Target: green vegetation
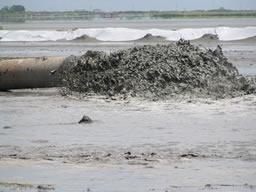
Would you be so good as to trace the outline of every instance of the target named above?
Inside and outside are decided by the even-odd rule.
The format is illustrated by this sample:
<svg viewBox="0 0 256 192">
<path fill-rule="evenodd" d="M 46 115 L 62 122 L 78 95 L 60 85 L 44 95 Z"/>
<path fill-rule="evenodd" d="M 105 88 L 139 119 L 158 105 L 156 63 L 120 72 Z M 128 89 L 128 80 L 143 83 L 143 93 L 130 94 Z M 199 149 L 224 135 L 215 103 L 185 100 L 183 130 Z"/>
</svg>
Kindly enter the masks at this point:
<svg viewBox="0 0 256 192">
<path fill-rule="evenodd" d="M 206 11 L 202 10 L 194 11 L 189 11 L 175 12 L 177 11 L 170 12 L 172 11 L 166 12 L 158 12 L 151 15 L 154 18 L 160 19 L 159 18 L 163 19 L 182 18 L 214 18 L 218 17 L 220 18 L 227 17 L 225 18 L 240 17 L 256 17 L 256 11 L 250 11 L 244 10 L 246 11 L 240 10 L 238 11 L 234 10 L 230 10 L 221 9 L 217 10 L 212 10 Z"/>
<path fill-rule="evenodd" d="M 1 11 L 6 12 L 12 13 L 17 12 L 25 12 L 25 7 L 21 5 L 14 5 L 10 7 L 6 6 L 1 9 Z"/>
<path fill-rule="evenodd" d="M 20 5 L 14 5 L 10 7 L 7 6 L 3 7 L 0 11 L 0 21 L 5 22 L 25 22 L 26 11 L 24 6 Z"/>
<path fill-rule="evenodd" d="M 228 18 L 239 17 L 256 17 L 256 10 L 227 10 L 222 7 L 218 9 L 212 10 L 207 10 L 185 11 L 129 11 L 109 12 L 105 12 L 100 10 L 86 11 L 87 10 L 68 11 L 50 12 L 44 11 L 36 12 L 30 11 L 26 11 L 25 7 L 21 5 L 14 5 L 10 7 L 4 6 L 0 11 L 0 22 L 24 22 L 27 20 L 83 20 L 104 19 L 108 18 L 123 19 L 128 19 L 128 20 L 149 18 L 150 19 L 163 19 L 186 18 L 214 18 L 218 17 L 222 18 L 224 17 Z"/>
<path fill-rule="evenodd" d="M 77 11 L 55 12 L 26 12 L 26 19 L 29 20 L 67 20 L 65 19 L 74 20 L 81 20 L 104 19 L 108 18 L 121 19 L 142 19 L 146 18 L 155 19 L 162 19 L 185 18 L 199 18 L 222 17 L 256 17 L 256 10 L 250 11 L 244 10 L 246 11 L 238 11 L 221 9 L 219 10 L 212 10 L 206 11 L 202 10 L 194 11 L 147 11 L 149 12 L 136 11 L 111 12 Z"/>
</svg>

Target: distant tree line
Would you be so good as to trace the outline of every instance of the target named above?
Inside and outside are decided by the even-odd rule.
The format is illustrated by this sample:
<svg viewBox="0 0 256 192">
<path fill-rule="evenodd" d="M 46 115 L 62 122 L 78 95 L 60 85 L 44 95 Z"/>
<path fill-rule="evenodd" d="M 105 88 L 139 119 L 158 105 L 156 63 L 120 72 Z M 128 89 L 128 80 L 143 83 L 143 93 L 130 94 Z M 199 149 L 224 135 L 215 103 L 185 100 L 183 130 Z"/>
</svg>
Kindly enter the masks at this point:
<svg viewBox="0 0 256 192">
<path fill-rule="evenodd" d="M 96 9 L 92 11 L 85 10 L 67 11 L 27 11 L 23 5 L 13 5 L 9 7 L 7 6 L 0 8 L 0 22 L 24 22 L 27 20 L 83 20 L 106 19 L 110 18 L 115 19 L 123 19 L 127 20 L 140 19 L 146 19 L 144 18 L 153 19 L 162 19 L 185 18 L 206 18 L 215 17 L 219 18 L 224 17 L 252 17 L 256 18 L 256 10 L 229 10 L 222 7 L 218 9 L 208 10 L 179 11 L 121 11 L 107 12 L 100 10 Z"/>
<path fill-rule="evenodd" d="M 25 12 L 26 11 L 24 6 L 20 5 L 12 5 L 11 7 L 5 6 L 0 10 L 1 12 L 8 13 L 21 12 Z"/>
<path fill-rule="evenodd" d="M 26 10 L 24 6 L 22 5 L 13 5 L 9 7 L 7 6 L 5 6 L 0 9 L 0 21 L 3 22 L 25 22 L 25 16 Z"/>
</svg>

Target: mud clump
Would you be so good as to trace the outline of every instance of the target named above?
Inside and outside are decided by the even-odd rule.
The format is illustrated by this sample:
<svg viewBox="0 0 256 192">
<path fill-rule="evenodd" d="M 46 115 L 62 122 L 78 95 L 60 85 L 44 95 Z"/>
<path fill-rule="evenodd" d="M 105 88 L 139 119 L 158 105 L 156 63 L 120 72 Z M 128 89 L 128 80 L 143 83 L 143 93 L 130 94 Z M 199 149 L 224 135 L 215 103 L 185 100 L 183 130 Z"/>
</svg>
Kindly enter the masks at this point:
<svg viewBox="0 0 256 192">
<path fill-rule="evenodd" d="M 72 41 L 81 41 L 92 42 L 96 42 L 99 41 L 95 38 L 90 37 L 86 35 L 82 35 L 82 36 L 76 38 Z"/>
<path fill-rule="evenodd" d="M 10 126 L 4 126 L 3 129 L 12 129 L 12 127 Z"/>
<path fill-rule="evenodd" d="M 56 189 L 51 185 L 38 185 L 37 188 L 38 190 L 43 191 L 51 191 Z"/>
<path fill-rule="evenodd" d="M 84 115 L 80 121 L 77 123 L 82 124 L 88 124 L 93 123 L 93 120 L 89 117 L 85 115 Z"/>
<path fill-rule="evenodd" d="M 219 39 L 218 35 L 212 34 L 205 34 L 199 39 L 204 40 L 210 40 L 208 41 L 212 40 L 216 40 L 215 41 L 219 40 Z"/>
<path fill-rule="evenodd" d="M 255 86 L 245 77 L 239 75 L 238 71 L 227 59 L 223 54 L 221 47 L 219 45 L 215 50 L 205 49 L 192 45 L 189 41 L 181 40 L 176 43 L 172 43 L 165 45 L 148 45 L 140 46 L 118 51 L 110 54 L 109 55 L 103 52 L 93 51 L 89 51 L 80 57 L 71 56 L 66 59 L 60 69 L 60 72 L 63 84 L 68 90 L 89 95 L 120 96 L 124 98 L 130 97 L 140 97 L 152 99 L 159 99 L 171 97 L 178 95 L 192 95 L 198 97 L 209 97 L 218 98 L 233 97 L 246 94 L 255 93 Z"/>
<path fill-rule="evenodd" d="M 166 38 L 165 38 L 161 36 L 155 36 L 149 33 L 147 34 L 143 37 L 137 40 L 137 41 L 141 42 L 139 41 L 146 42 L 162 42 L 167 41 Z"/>
</svg>

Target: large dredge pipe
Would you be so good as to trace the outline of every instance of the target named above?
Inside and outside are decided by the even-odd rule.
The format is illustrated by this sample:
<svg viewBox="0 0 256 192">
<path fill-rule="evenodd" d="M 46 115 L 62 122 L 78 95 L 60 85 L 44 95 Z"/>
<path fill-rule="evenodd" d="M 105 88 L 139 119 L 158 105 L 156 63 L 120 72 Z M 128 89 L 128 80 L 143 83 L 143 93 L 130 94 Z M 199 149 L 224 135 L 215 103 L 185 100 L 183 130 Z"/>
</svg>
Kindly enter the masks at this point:
<svg viewBox="0 0 256 192">
<path fill-rule="evenodd" d="M 0 60 L 0 91 L 13 89 L 32 88 L 54 87 L 59 85 L 59 80 L 56 71 L 61 65 L 65 58 L 63 57 L 42 57 L 38 58 L 24 58 L 14 59 Z"/>
</svg>

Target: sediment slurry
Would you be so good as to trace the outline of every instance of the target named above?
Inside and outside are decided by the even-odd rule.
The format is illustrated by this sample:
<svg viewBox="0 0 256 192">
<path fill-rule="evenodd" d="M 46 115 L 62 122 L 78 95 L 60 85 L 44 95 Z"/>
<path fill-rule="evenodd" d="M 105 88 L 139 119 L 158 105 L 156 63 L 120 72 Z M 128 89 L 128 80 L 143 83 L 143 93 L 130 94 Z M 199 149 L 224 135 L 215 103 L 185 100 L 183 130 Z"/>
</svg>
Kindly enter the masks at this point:
<svg viewBox="0 0 256 192">
<path fill-rule="evenodd" d="M 15 191 L 35 191 L 44 192 L 53 191 L 55 190 L 53 186 L 51 185 L 43 185 L 41 184 L 37 185 L 26 183 L 14 183 L 4 182 L 0 182 L 0 187 L 3 191 L 3 189 L 9 189 L 6 191 L 13 191 L 10 189 L 13 189 Z"/>
<path fill-rule="evenodd" d="M 218 44 L 222 42 L 219 38 L 218 35 L 214 34 L 205 34 L 201 37 L 190 41 L 193 43 L 198 43 L 202 44 L 207 43 L 214 43 Z"/>
<path fill-rule="evenodd" d="M 212 188 L 216 191 L 255 191 L 255 184 L 256 150 L 255 139 L 256 95 L 250 95 L 229 99 L 214 100 L 208 99 L 171 100 L 154 102 L 136 98 L 120 101 L 104 100 L 91 97 L 80 99 L 60 96 L 57 89 L 40 90 L 17 90 L 1 93 L 0 102 L 4 105 L 1 109 L 0 146 L 0 183 L 0 190 L 7 191 L 18 188 L 24 191 L 62 191 L 82 191 L 89 188 L 93 191 L 111 191 L 115 189 L 126 192 L 130 191 L 130 183 L 135 183 L 136 187 L 131 191 L 165 191 L 208 191 Z M 92 119 L 92 123 L 79 124 L 78 122 L 81 118 L 88 122 L 88 117 Z M 230 187 L 219 186 L 227 183 Z M 26 184 L 32 187 L 26 188 Z"/>
<path fill-rule="evenodd" d="M 81 36 L 76 38 L 72 41 L 80 41 L 93 42 L 97 42 L 99 41 L 95 38 L 91 37 L 87 35 L 83 35 Z"/>
<path fill-rule="evenodd" d="M 181 162 L 188 159 L 201 160 L 208 160 L 210 161 L 214 159 L 219 160 L 224 160 L 228 159 L 232 160 L 249 161 L 253 162 L 256 161 L 256 155 L 251 152 L 256 148 L 249 146 L 253 146 L 253 142 L 249 142 L 239 143 L 240 148 L 235 151 L 234 149 L 236 145 L 235 142 L 228 146 L 221 144 L 215 144 L 214 146 L 211 144 L 201 145 L 197 147 L 182 149 L 176 146 L 151 146 L 153 145 L 135 146 L 128 148 L 108 147 L 106 148 L 102 147 L 88 146 L 84 145 L 68 146 L 60 147 L 62 146 L 53 146 L 43 142 L 36 142 L 44 146 L 25 147 L 13 146 L 4 146 L 0 145 L 0 153 L 1 151 L 0 160 L 3 161 L 17 160 L 30 161 L 37 161 L 42 160 L 51 162 L 83 164 L 87 165 L 92 163 L 113 165 L 117 164 L 140 165 L 146 166 L 159 165 L 168 165 L 172 162 Z M 244 149 L 250 150 L 248 152 Z"/>
<path fill-rule="evenodd" d="M 124 99 L 130 96 L 135 97 L 140 97 L 152 99 L 159 99 L 172 97 L 178 95 L 191 95 L 199 97 L 206 97 L 219 98 L 232 97 L 254 93 L 255 87 L 252 82 L 245 77 L 241 76 L 238 71 L 227 59 L 224 55 L 219 45 L 215 50 L 205 49 L 192 45 L 189 41 L 181 40 L 176 43 L 172 43 L 165 45 L 148 45 L 140 46 L 107 54 L 103 52 L 93 51 L 89 51 L 80 57 L 71 56 L 65 60 L 60 70 L 63 85 L 69 89 L 67 90 L 88 94 L 92 94 L 108 96 L 122 96 Z"/>
</svg>

